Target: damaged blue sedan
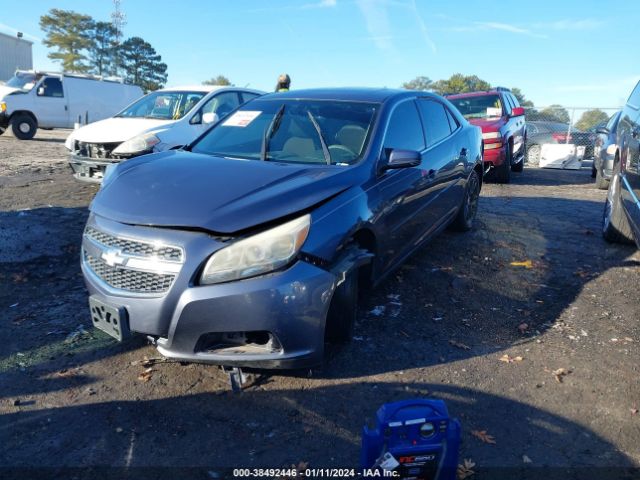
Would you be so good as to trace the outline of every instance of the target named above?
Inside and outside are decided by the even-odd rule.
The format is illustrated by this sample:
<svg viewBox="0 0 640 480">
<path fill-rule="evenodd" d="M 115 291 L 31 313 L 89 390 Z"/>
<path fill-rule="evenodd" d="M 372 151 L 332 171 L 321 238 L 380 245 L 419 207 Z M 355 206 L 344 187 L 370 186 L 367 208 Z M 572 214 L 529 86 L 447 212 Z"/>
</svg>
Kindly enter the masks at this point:
<svg viewBox="0 0 640 480">
<path fill-rule="evenodd" d="M 324 89 L 268 94 L 242 106 L 183 149 L 147 155 L 123 163 L 108 172 L 94 201 L 83 237 L 81 265 L 90 294 L 89 302 L 94 325 L 120 340 L 133 333 L 147 335 L 162 355 L 184 361 L 202 362 L 233 367 L 296 368 L 321 363 L 326 341 L 345 341 L 351 339 L 357 308 L 358 291 L 365 285 L 375 286 L 409 255 L 448 226 L 464 231 L 473 227 L 483 177 L 482 138 L 479 128 L 470 125 L 446 99 L 424 92 L 381 89 Z"/>
</svg>

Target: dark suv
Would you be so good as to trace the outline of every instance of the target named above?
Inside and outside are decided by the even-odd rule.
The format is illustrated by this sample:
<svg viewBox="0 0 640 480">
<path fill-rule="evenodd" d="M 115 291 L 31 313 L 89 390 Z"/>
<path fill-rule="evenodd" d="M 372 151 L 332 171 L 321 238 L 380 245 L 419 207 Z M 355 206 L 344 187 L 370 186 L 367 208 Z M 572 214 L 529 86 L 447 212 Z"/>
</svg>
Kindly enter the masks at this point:
<svg viewBox="0 0 640 480">
<path fill-rule="evenodd" d="M 445 97 L 457 107 L 461 114 L 472 124 L 480 127 L 483 133 L 484 153 L 484 162 L 485 170 L 493 170 L 496 180 L 500 183 L 509 183 L 511 171 L 522 173 L 526 148 L 526 127 L 524 110 L 510 90 L 502 87 L 498 87 L 490 90 L 449 95 Z"/>
<path fill-rule="evenodd" d="M 617 129 L 617 146 L 613 163 L 613 169 L 603 215 L 603 236 L 607 241 L 626 243 L 635 243 L 640 248 L 640 116 L 640 81 L 631 94 L 619 117 Z"/>
</svg>

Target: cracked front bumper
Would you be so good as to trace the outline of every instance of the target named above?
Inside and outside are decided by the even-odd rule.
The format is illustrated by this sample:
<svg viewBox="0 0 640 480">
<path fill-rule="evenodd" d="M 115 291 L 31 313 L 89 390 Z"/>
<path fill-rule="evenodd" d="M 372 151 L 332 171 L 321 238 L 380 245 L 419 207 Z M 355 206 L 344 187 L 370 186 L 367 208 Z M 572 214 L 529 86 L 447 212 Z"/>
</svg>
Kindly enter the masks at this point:
<svg viewBox="0 0 640 480">
<path fill-rule="evenodd" d="M 87 263 L 83 261 L 82 268 L 90 295 L 108 305 L 126 309 L 130 330 L 153 337 L 161 355 L 179 360 L 230 366 L 262 368 L 301 368 L 321 363 L 324 351 L 324 334 L 327 312 L 338 279 L 336 275 L 300 259 L 284 270 L 258 277 L 214 285 L 197 286 L 198 275 L 206 258 L 226 244 L 200 232 L 190 232 L 123 225 L 91 215 L 88 225 L 118 237 L 156 241 L 159 233 L 163 242 L 182 247 L 185 253 L 185 261 L 169 289 L 161 294 L 152 296 L 113 289 L 94 273 Z M 277 348 L 270 350 L 234 348 L 216 349 L 207 344 L 207 338 L 232 335 L 239 332 L 251 334 L 268 332 L 276 341 Z M 89 248 L 86 238 L 83 250 Z"/>
<path fill-rule="evenodd" d="M 69 164 L 73 172 L 74 178 L 81 181 L 95 183 L 101 183 L 107 166 L 118 163 L 120 161 L 107 159 L 104 160 L 69 154 Z"/>
</svg>

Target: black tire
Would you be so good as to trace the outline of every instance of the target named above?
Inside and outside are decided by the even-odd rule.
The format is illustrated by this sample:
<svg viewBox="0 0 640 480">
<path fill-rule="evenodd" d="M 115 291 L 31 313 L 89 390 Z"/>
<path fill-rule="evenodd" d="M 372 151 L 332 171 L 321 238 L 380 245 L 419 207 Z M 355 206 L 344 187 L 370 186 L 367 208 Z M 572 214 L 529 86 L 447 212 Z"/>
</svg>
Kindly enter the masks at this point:
<svg viewBox="0 0 640 480">
<path fill-rule="evenodd" d="M 327 316 L 325 331 L 325 340 L 332 343 L 345 343 L 351 341 L 358 308 L 358 285 L 359 271 L 355 269 L 348 273 L 344 282 L 338 286 L 333 295 Z"/>
<path fill-rule="evenodd" d="M 533 145 L 528 146 L 526 152 L 526 156 L 527 164 L 531 166 L 539 166 L 540 161 L 541 149 L 540 145 L 536 144 L 531 144 Z"/>
<path fill-rule="evenodd" d="M 5 131 L 5 129 L 4 128 L 0 127 L 0 135 L 2 135 Z"/>
<path fill-rule="evenodd" d="M 505 159 L 502 165 L 499 166 L 494 169 L 494 177 L 497 183 L 506 184 L 510 183 L 511 173 L 511 149 L 510 144 L 507 144 L 505 155 Z"/>
<path fill-rule="evenodd" d="M 603 176 L 603 174 L 602 169 L 596 169 L 595 182 L 596 188 L 603 190 L 607 190 L 609 186 L 610 181 Z"/>
<path fill-rule="evenodd" d="M 462 205 L 451 225 L 452 229 L 463 232 L 471 230 L 473 226 L 477 213 L 480 190 L 480 179 L 478 173 L 474 170 L 469 177 Z"/>
<path fill-rule="evenodd" d="M 516 173 L 520 173 L 523 172 L 524 166 L 524 155 L 519 162 L 511 166 L 511 171 Z"/>
<path fill-rule="evenodd" d="M 597 174 L 597 170 L 596 170 L 595 166 L 596 165 L 592 166 L 591 174 L 591 178 L 596 178 Z"/>
<path fill-rule="evenodd" d="M 620 170 L 619 164 L 616 159 L 617 165 L 614 170 L 610 183 L 603 213 L 602 234 L 606 241 L 614 243 L 633 244 L 634 240 L 632 230 L 623 208 L 620 196 L 620 178 L 619 174 Z"/>
<path fill-rule="evenodd" d="M 12 116 L 10 120 L 10 126 L 15 137 L 21 140 L 29 140 L 34 137 L 37 129 L 37 123 L 31 116 L 25 113 L 17 113 Z"/>
</svg>

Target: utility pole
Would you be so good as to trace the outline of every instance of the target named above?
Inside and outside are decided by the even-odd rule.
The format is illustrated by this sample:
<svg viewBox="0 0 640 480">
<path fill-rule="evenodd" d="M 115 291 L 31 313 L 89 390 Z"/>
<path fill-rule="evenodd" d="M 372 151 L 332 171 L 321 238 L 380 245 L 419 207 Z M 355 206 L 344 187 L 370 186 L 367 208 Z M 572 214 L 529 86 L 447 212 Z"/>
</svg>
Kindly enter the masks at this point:
<svg viewBox="0 0 640 480">
<path fill-rule="evenodd" d="M 126 16 L 121 9 L 121 0 L 113 0 L 114 11 L 111 13 L 112 25 L 115 31 L 114 38 L 115 36 L 114 47 L 114 75 L 119 76 L 121 69 L 121 55 L 120 51 L 123 34 L 123 28 L 126 24 Z"/>
</svg>

